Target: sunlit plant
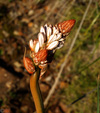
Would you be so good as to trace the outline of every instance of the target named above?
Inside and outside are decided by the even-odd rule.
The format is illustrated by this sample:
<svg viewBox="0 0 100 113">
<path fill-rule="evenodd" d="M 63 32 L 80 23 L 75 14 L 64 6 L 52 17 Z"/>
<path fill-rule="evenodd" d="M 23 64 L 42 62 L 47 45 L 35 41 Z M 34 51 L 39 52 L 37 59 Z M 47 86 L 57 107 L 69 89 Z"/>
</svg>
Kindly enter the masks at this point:
<svg viewBox="0 0 100 113">
<path fill-rule="evenodd" d="M 29 46 L 31 50 L 30 54 L 30 58 L 29 58 L 25 56 L 26 52 L 25 53 L 23 59 L 24 65 L 27 71 L 31 74 L 30 79 L 30 85 L 31 91 L 34 101 L 37 113 L 45 113 L 43 103 L 41 95 L 41 91 L 40 90 L 38 81 L 46 71 L 47 69 L 48 64 L 51 63 L 51 62 L 56 51 L 56 50 L 61 48 L 62 47 L 63 47 L 66 36 L 68 36 L 68 35 L 73 27 L 75 23 L 75 20 L 66 20 L 68 21 L 61 22 L 54 26 L 45 24 L 44 26 L 41 26 L 40 31 L 38 34 L 38 38 L 34 40 L 31 39 L 29 42 Z"/>
</svg>

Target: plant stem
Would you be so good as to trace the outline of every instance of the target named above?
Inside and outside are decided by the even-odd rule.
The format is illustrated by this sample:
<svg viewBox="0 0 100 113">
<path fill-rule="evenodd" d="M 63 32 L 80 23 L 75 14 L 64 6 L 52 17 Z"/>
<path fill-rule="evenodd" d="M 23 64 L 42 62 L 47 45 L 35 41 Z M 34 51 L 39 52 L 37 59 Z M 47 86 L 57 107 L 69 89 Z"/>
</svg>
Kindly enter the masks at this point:
<svg viewBox="0 0 100 113">
<path fill-rule="evenodd" d="M 38 81 L 39 81 L 40 71 L 40 69 L 37 69 L 37 70 L 34 74 L 30 76 L 30 87 L 31 91 L 34 101 L 37 113 L 44 113 L 44 107 L 42 98 L 40 89 Z"/>
</svg>

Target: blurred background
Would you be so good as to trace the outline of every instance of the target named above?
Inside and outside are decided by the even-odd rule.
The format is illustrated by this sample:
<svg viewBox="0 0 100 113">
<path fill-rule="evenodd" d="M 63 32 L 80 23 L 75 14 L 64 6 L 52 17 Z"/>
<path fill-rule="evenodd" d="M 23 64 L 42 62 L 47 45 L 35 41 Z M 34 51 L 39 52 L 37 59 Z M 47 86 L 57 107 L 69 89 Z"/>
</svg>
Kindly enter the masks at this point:
<svg viewBox="0 0 100 113">
<path fill-rule="evenodd" d="M 97 113 L 97 108 L 100 108 L 99 101 L 100 101 L 98 92 L 100 87 L 99 85 L 100 79 L 99 80 L 100 72 L 100 0 L 0 0 L 0 110 L 3 109 L 5 110 L 5 113 L 34 113 L 35 109 L 34 103 L 31 94 L 29 84 L 29 75 L 25 69 L 23 65 L 23 56 L 25 47 L 27 47 L 27 55 L 29 51 L 28 43 L 30 39 L 38 38 L 36 37 L 39 32 L 40 26 L 46 24 L 46 23 L 54 25 L 65 20 L 74 19 L 76 20 L 76 24 L 70 34 L 66 39 L 64 47 L 57 51 L 52 62 L 48 67 L 47 71 L 40 81 L 40 86 L 42 93 L 43 98 L 44 102 L 49 93 L 49 92 L 55 82 L 62 64 L 66 61 L 65 57 L 68 53 L 69 49 L 77 33 L 77 38 L 74 43 L 73 47 L 71 50 L 70 54 L 67 59 L 67 62 L 61 74 L 59 82 L 56 88 L 48 102 L 46 108 L 46 113 Z M 83 20 L 83 15 L 86 14 Z"/>
</svg>

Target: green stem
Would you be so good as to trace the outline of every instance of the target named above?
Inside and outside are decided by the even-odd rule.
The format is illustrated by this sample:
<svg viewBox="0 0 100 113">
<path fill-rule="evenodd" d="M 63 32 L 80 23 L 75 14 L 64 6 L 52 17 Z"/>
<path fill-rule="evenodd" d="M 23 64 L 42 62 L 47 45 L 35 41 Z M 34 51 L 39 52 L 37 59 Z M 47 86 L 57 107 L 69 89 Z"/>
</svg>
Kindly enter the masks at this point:
<svg viewBox="0 0 100 113">
<path fill-rule="evenodd" d="M 38 81 L 39 81 L 40 71 L 38 68 L 37 70 L 34 74 L 30 76 L 30 87 L 31 91 L 34 101 L 37 113 L 44 113 L 44 107 L 42 98 L 40 89 Z"/>
</svg>

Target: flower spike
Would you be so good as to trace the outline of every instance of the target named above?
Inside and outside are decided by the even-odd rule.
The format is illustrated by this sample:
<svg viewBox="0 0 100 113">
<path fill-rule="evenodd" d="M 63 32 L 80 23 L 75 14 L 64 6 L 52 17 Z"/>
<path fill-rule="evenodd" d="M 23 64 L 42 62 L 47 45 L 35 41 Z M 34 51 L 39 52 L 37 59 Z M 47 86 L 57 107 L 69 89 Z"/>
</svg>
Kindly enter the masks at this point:
<svg viewBox="0 0 100 113">
<path fill-rule="evenodd" d="M 37 113 L 43 113 L 45 112 L 42 99 L 41 92 L 39 87 L 39 83 L 38 80 L 41 79 L 41 78 L 46 71 L 48 66 L 48 63 L 51 63 L 52 60 L 56 50 L 61 48 L 64 45 L 65 37 L 66 36 L 69 34 L 75 23 L 75 20 L 66 20 L 68 21 L 61 22 L 54 26 L 45 24 L 44 26 L 41 26 L 40 31 L 38 34 L 38 39 L 33 41 L 32 38 L 29 42 L 29 46 L 31 50 L 30 55 L 31 59 L 27 57 L 25 57 L 26 52 L 26 48 L 25 51 L 23 59 L 24 65 L 27 71 L 31 74 L 33 74 L 30 77 L 30 87 L 31 91 L 35 104 Z"/>
<path fill-rule="evenodd" d="M 23 57 L 25 67 L 29 73 L 32 72 L 33 72 L 34 68 L 32 62 L 40 68 L 41 68 L 41 77 L 46 71 L 47 65 L 52 61 L 54 54 L 56 50 L 61 48 L 62 47 L 63 47 L 65 39 L 65 35 L 66 36 L 69 34 L 75 23 L 75 21 L 73 18 L 72 20 L 68 20 L 63 22 L 61 22 L 54 26 L 46 24 L 43 26 L 41 26 L 40 31 L 38 34 L 38 39 L 33 41 L 32 38 L 29 42 L 29 46 L 31 50 L 31 57 L 33 60 L 33 61 L 30 59 L 24 56 L 24 59 Z"/>
</svg>

